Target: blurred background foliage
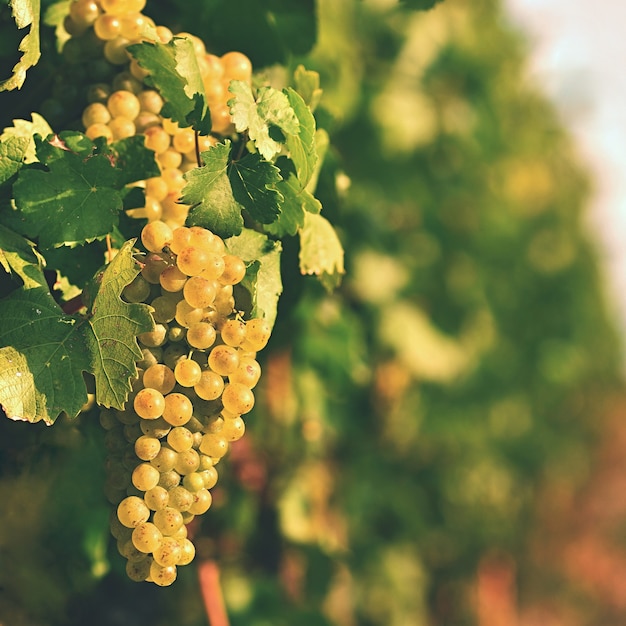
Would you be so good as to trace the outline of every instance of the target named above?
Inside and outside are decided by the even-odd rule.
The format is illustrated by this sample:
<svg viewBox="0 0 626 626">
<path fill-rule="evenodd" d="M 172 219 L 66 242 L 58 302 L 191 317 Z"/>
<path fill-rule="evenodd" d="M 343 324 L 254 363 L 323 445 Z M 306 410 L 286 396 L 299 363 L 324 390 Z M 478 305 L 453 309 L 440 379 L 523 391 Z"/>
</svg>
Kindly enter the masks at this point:
<svg viewBox="0 0 626 626">
<path fill-rule="evenodd" d="M 317 186 L 326 216 L 337 226 L 346 250 L 347 278 L 333 294 L 294 272 L 298 248 L 288 241 L 284 256 L 284 293 L 273 338 L 261 358 L 264 373 L 246 435 L 222 463 L 213 507 L 193 530 L 199 558 L 218 562 L 232 626 L 356 626 L 612 624 L 616 605 L 558 566 L 560 539 L 569 533 L 572 510 L 596 475 L 609 412 L 621 390 L 622 345 L 608 312 L 597 252 L 584 224 L 591 184 L 551 104 L 525 78 L 525 39 L 510 26 L 498 0 L 446 0 L 427 12 L 433 1 L 396 3 L 392 0 L 149 0 L 146 13 L 162 24 L 201 36 L 210 51 L 241 50 L 276 80 L 300 63 L 320 73 L 324 93 L 315 117 L 331 135 L 331 147 Z M 127 582 L 107 528 L 109 509 L 103 495 L 103 437 L 95 412 L 49 427 L 0 420 L 0 625 L 5 626 L 112 626 L 133 624 L 200 626 L 208 624 L 193 566 L 169 589 Z M 46 60 L 54 57 L 52 32 L 44 31 L 44 59 L 19 93 L 3 94 L 14 117 L 29 117 L 46 83 Z M 618 510 L 621 526 L 604 525 L 623 537 L 625 511 Z M 526 621 L 505 621 L 519 605 Z M 556 614 L 570 616 L 566 622 L 550 621 Z M 619 428 L 608 437 L 619 442 Z"/>
</svg>

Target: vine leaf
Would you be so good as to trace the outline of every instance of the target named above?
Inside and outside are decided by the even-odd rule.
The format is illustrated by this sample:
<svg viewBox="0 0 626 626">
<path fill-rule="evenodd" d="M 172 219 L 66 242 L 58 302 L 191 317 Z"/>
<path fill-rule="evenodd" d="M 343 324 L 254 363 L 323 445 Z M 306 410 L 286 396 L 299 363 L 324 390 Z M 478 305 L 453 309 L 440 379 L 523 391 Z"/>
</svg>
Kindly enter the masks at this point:
<svg viewBox="0 0 626 626">
<path fill-rule="evenodd" d="M 225 243 L 229 252 L 238 256 L 247 264 L 248 270 L 244 279 L 241 284 L 251 295 L 251 309 L 250 313 L 252 317 L 262 317 L 273 326 L 276 317 L 278 301 L 283 289 L 280 270 L 280 261 L 282 246 L 280 242 L 273 241 L 261 233 L 245 228 L 240 235 L 227 239 Z"/>
<path fill-rule="evenodd" d="M 311 178 L 315 170 L 318 159 L 316 148 L 315 129 L 315 120 L 311 111 L 301 96 L 294 90 L 290 88 L 286 90 L 287 98 L 299 121 L 298 133 L 286 135 L 286 145 L 296 169 L 297 174 L 300 184 L 304 188 Z"/>
<path fill-rule="evenodd" d="M 141 359 L 141 351 L 135 337 L 140 333 L 149 331 L 155 326 L 148 305 L 124 303 L 120 297 L 122 291 L 135 277 L 140 270 L 132 255 L 134 239 L 124 245 L 99 278 L 97 288 L 91 293 L 92 301 L 88 321 L 84 326 L 84 334 L 91 361 L 90 370 L 95 376 L 96 384 L 96 400 L 98 404 L 108 407 L 122 408 L 131 389 L 131 379 L 137 376 L 136 361 Z"/>
<path fill-rule="evenodd" d="M 302 188 L 298 179 L 292 172 L 288 177 L 277 184 L 277 188 L 284 197 L 284 201 L 281 207 L 281 212 L 278 218 L 275 222 L 264 227 L 267 232 L 281 238 L 286 235 L 296 235 L 299 229 L 303 227 L 305 223 L 305 213 L 319 213 L 321 209 L 321 203 L 307 190 Z"/>
<path fill-rule="evenodd" d="M 32 163 L 37 161 L 35 139 L 35 135 L 39 135 L 42 137 L 47 137 L 53 133 L 52 129 L 44 118 L 36 112 L 31 113 L 32 121 L 17 119 L 13 119 L 13 126 L 5 128 L 0 136 L 0 144 L 12 137 L 20 137 L 28 140 L 29 144 L 24 156 L 24 163 Z"/>
<path fill-rule="evenodd" d="M 140 66 L 150 73 L 144 81 L 159 91 L 165 103 L 161 110 L 161 115 L 177 122 L 182 127 L 191 126 L 201 134 L 208 135 L 211 131 L 211 118 L 207 103 L 202 79 L 191 39 L 182 37 L 175 37 L 167 44 L 148 42 L 130 45 L 127 49 L 138 62 Z"/>
<path fill-rule="evenodd" d="M 0 224 L 0 263 L 7 273 L 14 273 L 22 279 L 24 286 L 28 289 L 47 285 L 43 271 L 43 259 L 33 244 L 20 235 Z"/>
<path fill-rule="evenodd" d="M 235 200 L 244 207 L 252 218 L 262 223 L 270 223 L 275 221 L 280 212 L 280 206 L 285 199 L 274 185 L 282 180 L 279 169 L 271 163 L 262 159 L 258 153 L 251 153 L 231 164 L 228 174 Z"/>
<path fill-rule="evenodd" d="M 229 102 L 231 116 L 237 132 L 247 131 L 250 138 L 254 143 L 259 153 L 268 161 L 272 160 L 281 150 L 281 143 L 272 137 L 271 128 L 276 127 L 288 135 L 296 135 L 299 131 L 299 122 L 286 94 L 271 87 L 261 87 L 258 91 L 256 99 L 249 84 L 243 81 L 231 81 L 229 90 L 234 96 Z"/>
<path fill-rule="evenodd" d="M 303 227 L 300 232 L 300 251 L 299 255 L 300 269 L 303 274 L 309 274 L 318 276 L 326 288 L 331 289 L 338 285 L 344 272 L 344 251 L 336 232 L 331 224 L 322 216 L 318 214 L 306 213 Z"/>
<path fill-rule="evenodd" d="M 127 243 L 101 275 L 95 290 L 89 317 L 65 315 L 52 297 L 45 283 L 39 259 L 27 243 L 18 243 L 19 236 L 4 228 L 0 228 L 0 262 L 24 278 L 24 285 L 2 300 L 3 321 L 0 331 L 0 403 L 7 416 L 14 419 L 52 423 L 62 411 L 74 418 L 88 399 L 82 372 L 94 373 L 96 381 L 96 399 L 101 405 L 122 408 L 131 388 L 130 381 L 137 374 L 136 361 L 142 357 L 135 335 L 152 329 L 153 323 L 149 306 L 124 303 L 120 298 L 121 291 L 139 272 L 132 255 L 133 240 Z"/>
<path fill-rule="evenodd" d="M 39 286 L 32 288 L 20 288 L 2 300 L 3 322 L 0 333 L 0 403 L 9 418 L 34 422 L 42 420 L 51 424 L 63 410 L 72 416 L 76 416 L 88 398 L 82 372 L 89 370 L 89 359 L 80 330 L 80 320 L 63 314 L 46 287 Z"/>
<path fill-rule="evenodd" d="M 20 232 L 31 238 L 39 237 L 40 245 L 45 248 L 93 240 L 109 233 L 118 222 L 118 214 L 122 207 L 122 199 L 115 187 L 119 185 L 119 170 L 114 167 L 109 156 L 102 154 L 92 154 L 86 158 L 64 146 L 60 147 L 50 141 L 37 140 L 37 154 L 45 169 L 37 165 L 21 168 L 14 186 L 14 196 L 20 224 Z"/>
<path fill-rule="evenodd" d="M 201 226 L 208 229 L 224 238 L 240 234 L 243 228 L 242 207 L 234 197 L 233 190 L 227 172 L 230 150 L 230 141 L 227 140 L 200 154 L 205 166 L 191 169 L 184 175 L 187 182 L 182 191 L 181 201 L 191 206 L 187 220 L 187 224 L 193 226 Z"/>
<path fill-rule="evenodd" d="M 313 112 L 321 100 L 322 92 L 320 85 L 320 77 L 318 72 L 306 69 L 301 63 L 297 67 L 294 73 L 294 77 L 295 89 L 309 107 Z"/>
<path fill-rule="evenodd" d="M 11 178 L 23 166 L 23 160 L 29 145 L 29 140 L 22 137 L 9 137 L 0 143 L 0 184 L 2 184 Z"/>
<path fill-rule="evenodd" d="M 21 88 L 25 80 L 27 70 L 36 64 L 41 57 L 39 32 L 40 26 L 40 0 L 11 0 L 10 4 L 17 29 L 21 30 L 30 26 L 29 32 L 22 38 L 18 50 L 24 53 L 13 68 L 11 77 L 0 82 L 0 91 L 12 90 Z"/>
<path fill-rule="evenodd" d="M 117 183 L 118 188 L 124 185 L 160 175 L 160 170 L 155 158 L 155 152 L 145 147 L 144 142 L 144 136 L 137 135 L 116 141 L 111 145 L 114 155 L 114 162 L 119 172 Z"/>
</svg>

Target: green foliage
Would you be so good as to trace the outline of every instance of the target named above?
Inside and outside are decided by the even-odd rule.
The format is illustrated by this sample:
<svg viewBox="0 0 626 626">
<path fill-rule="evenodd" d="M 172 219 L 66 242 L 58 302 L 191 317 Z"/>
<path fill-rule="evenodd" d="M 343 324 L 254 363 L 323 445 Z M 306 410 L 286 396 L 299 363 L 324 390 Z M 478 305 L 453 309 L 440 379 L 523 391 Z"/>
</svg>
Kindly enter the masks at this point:
<svg viewBox="0 0 626 626">
<path fill-rule="evenodd" d="M 12 75 L 0 82 L 0 92 L 15 89 L 20 89 L 23 85 L 26 78 L 26 72 L 38 62 L 41 56 L 40 47 L 40 0 L 11 0 L 10 4 L 15 22 L 15 27 L 19 30 L 29 27 L 29 31 L 21 40 L 19 44 L 19 52 L 23 53 L 19 60 L 12 69 Z M 4 37 L 10 29 L 4 25 Z"/>
</svg>

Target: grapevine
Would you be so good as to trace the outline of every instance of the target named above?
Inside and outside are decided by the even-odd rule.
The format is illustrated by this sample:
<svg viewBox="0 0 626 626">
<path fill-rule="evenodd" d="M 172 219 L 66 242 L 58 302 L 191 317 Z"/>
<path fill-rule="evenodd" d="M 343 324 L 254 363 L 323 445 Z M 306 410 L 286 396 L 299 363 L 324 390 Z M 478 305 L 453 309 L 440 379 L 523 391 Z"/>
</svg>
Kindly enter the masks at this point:
<svg viewBox="0 0 626 626">
<path fill-rule="evenodd" d="M 176 579 L 178 567 L 192 562 L 195 550 L 186 525 L 211 507 L 211 491 L 218 479 L 216 466 L 245 431 L 244 417 L 253 410 L 261 369 L 256 357 L 270 339 L 282 286 L 280 270 L 281 239 L 300 238 L 300 272 L 315 275 L 329 288 L 337 284 L 344 267 L 341 246 L 313 193 L 327 138 L 315 125 L 313 110 L 319 92 L 317 75 L 299 67 L 293 77 L 294 87 L 276 88 L 261 74 L 255 75 L 249 57 L 238 51 L 212 55 L 199 37 L 158 25 L 144 13 L 145 0 L 72 0 L 56 24 L 64 66 L 55 79 L 55 93 L 63 92 L 77 75 L 90 78 L 66 111 L 49 97 L 31 122 L 17 121 L 0 138 L 12 157 L 0 182 L 13 196 L 13 209 L 0 212 L 0 262 L 16 280 L 0 303 L 7 325 L 0 332 L 0 404 L 9 418 L 52 424 L 61 412 L 73 418 L 96 406 L 107 450 L 105 495 L 114 508 L 109 525 L 130 579 L 168 586 Z M 20 333 L 20 319 L 34 315 L 31 334 Z M 75 264 L 79 254 L 97 260 Z M 62 127 L 53 129 L 44 116 Z"/>
</svg>

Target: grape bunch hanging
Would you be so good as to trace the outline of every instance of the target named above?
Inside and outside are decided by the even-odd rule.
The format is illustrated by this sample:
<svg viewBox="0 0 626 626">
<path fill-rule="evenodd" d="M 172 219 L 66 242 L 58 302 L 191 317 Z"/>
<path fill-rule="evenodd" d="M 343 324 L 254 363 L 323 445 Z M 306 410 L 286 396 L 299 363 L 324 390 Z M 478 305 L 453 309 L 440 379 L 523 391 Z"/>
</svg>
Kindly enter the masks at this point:
<svg viewBox="0 0 626 626">
<path fill-rule="evenodd" d="M 221 238 L 202 227 L 184 227 L 189 207 L 179 201 L 186 171 L 198 165 L 198 155 L 233 130 L 227 104 L 230 80 L 251 81 L 252 68 L 248 57 L 236 51 L 219 57 L 207 53 L 202 40 L 185 32 L 177 34 L 192 40 L 212 119 L 211 135 L 202 136 L 159 115 L 164 103 L 158 92 L 143 83 L 146 73 L 126 51 L 127 46 L 143 39 L 150 30 L 162 44 L 174 37 L 168 28 L 154 25 L 142 12 L 146 0 L 75 0 L 63 25 L 71 37 L 65 45 L 71 55 L 74 43 L 97 39 L 107 62 L 119 69 L 111 83 L 95 83 L 89 89 L 81 120 L 85 134 L 92 140 L 103 136 L 110 142 L 141 134 L 147 148 L 154 151 L 161 175 L 141 181 L 145 194 L 145 206 L 128 211 L 130 216 L 149 220 L 140 237 L 147 252 L 140 257 L 141 273 L 122 292 L 124 301 L 151 305 L 155 328 L 138 336 L 142 354 L 135 383 L 124 410 L 102 409 L 99 420 L 107 432 L 107 497 L 116 507 L 110 523 L 120 554 L 127 559 L 126 572 L 133 581 L 150 581 L 163 587 L 175 581 L 178 567 L 192 562 L 196 550 L 187 535 L 187 523 L 211 508 L 211 490 L 218 478 L 215 466 L 246 429 L 242 418 L 254 405 L 253 389 L 262 373 L 255 354 L 268 342 L 271 328 L 262 318 L 244 320 L 235 303 L 232 287 L 243 280 L 247 268 L 241 258 L 228 253 Z"/>
<path fill-rule="evenodd" d="M 244 435 L 245 426 L 242 418 L 254 405 L 253 390 L 262 372 L 255 354 L 266 345 L 270 335 L 270 326 L 261 318 L 243 320 L 237 313 L 232 287 L 244 278 L 246 267 L 241 258 L 227 253 L 222 239 L 201 227 L 171 229 L 164 222 L 156 221 L 144 226 L 141 239 L 148 253 L 142 258 L 142 271 L 121 295 L 129 302 L 145 302 L 152 305 L 155 329 L 138 337 L 144 351 L 138 378 L 124 411 L 101 410 L 101 424 L 108 429 L 106 442 L 109 450 L 107 496 L 118 507 L 110 525 L 120 553 L 127 558 L 127 573 L 133 581 L 149 580 L 164 587 L 175 580 L 177 566 L 188 564 L 194 557 L 194 546 L 187 537 L 187 523 L 210 508 L 212 500 L 210 490 L 217 482 L 216 465 L 228 450 L 229 444 Z"/>
<path fill-rule="evenodd" d="M 145 190 L 145 206 L 128 211 L 132 217 L 163 221 L 173 228 L 184 224 L 190 207 L 178 201 L 185 182 L 182 174 L 198 165 L 199 154 L 217 143 L 217 137 L 229 135 L 233 130 L 228 104 L 231 97 L 228 87 L 231 80 L 251 82 L 252 66 L 247 56 L 235 50 L 220 56 L 208 53 L 200 37 L 184 32 L 175 35 L 192 41 L 210 112 L 212 126 L 210 135 L 199 135 L 190 127 L 179 128 L 177 123 L 160 115 L 164 102 L 160 94 L 143 83 L 147 73 L 126 50 L 129 45 L 150 39 L 150 33 L 159 43 L 168 43 L 175 36 L 168 27 L 155 25 L 150 18 L 141 13 L 147 0 L 74 0 L 63 26 L 72 37 L 64 46 L 71 50 L 76 44 L 78 56 L 85 47 L 100 49 L 105 60 L 117 70 L 111 81 L 93 83 L 87 91 L 87 104 L 82 113 L 82 125 L 86 136 L 93 140 L 103 136 L 110 142 L 143 134 L 146 148 L 154 151 L 161 175 L 147 179 L 140 184 Z"/>
</svg>

